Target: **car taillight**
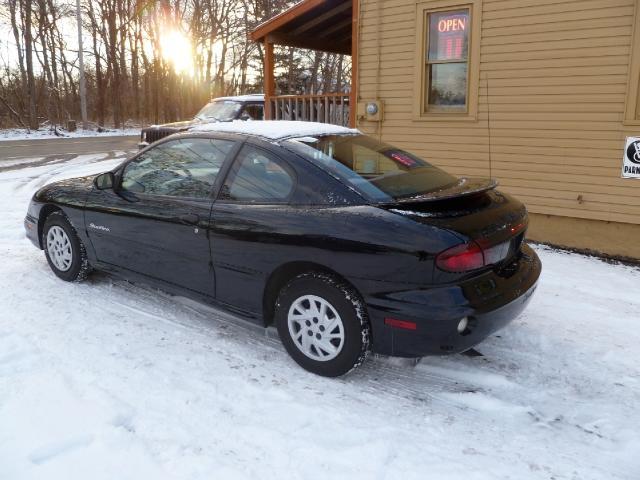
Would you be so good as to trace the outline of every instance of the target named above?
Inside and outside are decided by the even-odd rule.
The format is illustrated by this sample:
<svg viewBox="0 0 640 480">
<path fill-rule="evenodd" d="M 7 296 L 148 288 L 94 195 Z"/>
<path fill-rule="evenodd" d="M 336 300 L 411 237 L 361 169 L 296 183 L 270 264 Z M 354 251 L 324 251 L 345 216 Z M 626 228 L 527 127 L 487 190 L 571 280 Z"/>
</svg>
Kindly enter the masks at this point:
<svg viewBox="0 0 640 480">
<path fill-rule="evenodd" d="M 440 253 L 436 258 L 436 265 L 441 269 L 446 271 L 460 273 L 475 270 L 485 266 L 485 261 L 484 252 L 477 243 L 473 242 L 453 247 Z"/>
<path fill-rule="evenodd" d="M 458 245 L 442 252 L 436 258 L 436 263 L 439 268 L 446 271 L 458 273 L 472 271 L 487 266 L 498 264 L 507 259 L 511 254 L 515 254 L 520 247 L 524 234 L 520 233 L 519 236 L 512 237 L 498 244 L 492 244 L 483 239 L 479 239 L 466 244 Z M 521 232 L 524 228 L 519 225 L 510 230 L 514 232 Z"/>
<path fill-rule="evenodd" d="M 527 222 L 522 222 L 517 224 L 510 227 L 510 232 L 512 235 L 516 235 L 523 231 L 527 226 Z"/>
</svg>

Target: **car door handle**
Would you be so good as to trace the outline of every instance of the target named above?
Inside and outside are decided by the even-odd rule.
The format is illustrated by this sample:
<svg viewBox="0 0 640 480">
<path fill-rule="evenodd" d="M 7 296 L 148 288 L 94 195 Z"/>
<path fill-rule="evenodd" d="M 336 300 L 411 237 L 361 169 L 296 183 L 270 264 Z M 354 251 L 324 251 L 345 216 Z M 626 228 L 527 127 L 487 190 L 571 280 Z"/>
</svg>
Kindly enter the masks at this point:
<svg viewBox="0 0 640 480">
<path fill-rule="evenodd" d="M 195 226 L 199 223 L 200 219 L 200 218 L 197 214 L 188 213 L 190 214 L 185 214 L 178 217 L 178 219 L 182 224 Z"/>
</svg>

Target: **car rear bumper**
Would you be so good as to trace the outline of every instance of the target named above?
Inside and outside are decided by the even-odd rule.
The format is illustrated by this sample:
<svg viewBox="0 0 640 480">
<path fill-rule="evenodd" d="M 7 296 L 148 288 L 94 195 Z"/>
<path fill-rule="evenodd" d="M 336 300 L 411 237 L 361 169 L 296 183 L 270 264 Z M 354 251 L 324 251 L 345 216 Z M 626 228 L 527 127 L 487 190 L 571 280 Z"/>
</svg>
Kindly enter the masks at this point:
<svg viewBox="0 0 640 480">
<path fill-rule="evenodd" d="M 25 233 L 28 239 L 37 247 L 41 249 L 42 247 L 40 243 L 39 233 L 38 220 L 31 215 L 27 214 L 24 220 Z"/>
<path fill-rule="evenodd" d="M 535 252 L 525 244 L 517 259 L 501 269 L 490 271 L 456 285 L 382 293 L 366 298 L 373 332 L 373 350 L 378 353 L 403 357 L 415 357 L 459 353 L 471 348 L 508 324 L 524 310 L 533 296 L 541 271 L 541 263 Z M 462 332 L 458 331 L 459 322 L 467 317 L 468 327 Z M 388 324 L 390 319 L 399 320 L 394 326 Z"/>
</svg>

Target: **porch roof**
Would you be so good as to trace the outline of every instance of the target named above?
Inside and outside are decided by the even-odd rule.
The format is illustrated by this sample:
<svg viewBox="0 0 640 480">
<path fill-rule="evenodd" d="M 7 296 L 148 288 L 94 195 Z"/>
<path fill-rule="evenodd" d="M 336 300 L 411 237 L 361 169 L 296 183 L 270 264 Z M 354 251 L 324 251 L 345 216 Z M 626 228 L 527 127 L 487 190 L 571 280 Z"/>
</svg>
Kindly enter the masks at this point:
<svg viewBox="0 0 640 480">
<path fill-rule="evenodd" d="M 334 53 L 352 55 L 353 11 L 353 0 L 303 0 L 287 10 L 263 23 L 251 32 L 251 40 Z"/>
</svg>

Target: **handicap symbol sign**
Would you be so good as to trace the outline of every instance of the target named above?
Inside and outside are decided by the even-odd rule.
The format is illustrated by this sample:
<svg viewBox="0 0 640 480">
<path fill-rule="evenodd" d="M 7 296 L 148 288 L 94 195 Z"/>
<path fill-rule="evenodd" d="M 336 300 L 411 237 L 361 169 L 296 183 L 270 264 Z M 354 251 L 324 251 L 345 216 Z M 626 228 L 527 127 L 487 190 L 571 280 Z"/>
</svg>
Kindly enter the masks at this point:
<svg viewBox="0 0 640 480">
<path fill-rule="evenodd" d="M 636 137 L 628 137 L 626 142 L 623 160 L 622 177 L 625 178 L 640 178 L 640 138 Z"/>
</svg>

